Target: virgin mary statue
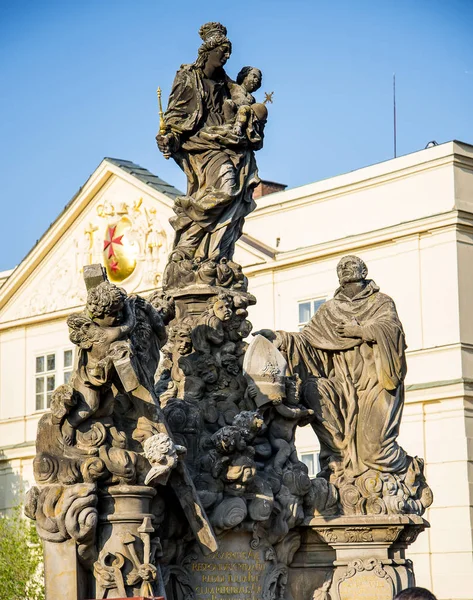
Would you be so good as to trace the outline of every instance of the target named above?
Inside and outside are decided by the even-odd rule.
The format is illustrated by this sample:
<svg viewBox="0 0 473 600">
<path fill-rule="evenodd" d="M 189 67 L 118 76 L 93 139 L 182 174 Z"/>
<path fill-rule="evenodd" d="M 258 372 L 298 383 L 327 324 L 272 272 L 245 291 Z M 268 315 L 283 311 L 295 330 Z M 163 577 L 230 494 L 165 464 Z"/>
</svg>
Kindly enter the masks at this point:
<svg viewBox="0 0 473 600">
<path fill-rule="evenodd" d="M 259 181 L 254 152 L 262 147 L 264 122 L 254 122 L 240 135 L 235 133 L 233 125 L 225 121 L 224 104 L 231 101 L 230 87 L 233 83 L 223 68 L 231 53 L 231 43 L 226 36 L 227 30 L 222 24 L 212 22 L 201 26 L 199 33 L 203 41 L 198 51 L 198 58 L 193 64 L 181 66 L 176 75 L 164 117 L 165 126 L 157 136 L 158 146 L 165 156 L 171 156 L 185 173 L 188 181 L 187 194 L 176 199 L 174 209 L 175 215 L 170 221 L 176 233 L 171 261 L 213 261 L 217 263 L 223 259 L 230 260 L 233 255 L 235 243 L 241 234 L 244 218 L 256 207 L 251 193 Z"/>
</svg>

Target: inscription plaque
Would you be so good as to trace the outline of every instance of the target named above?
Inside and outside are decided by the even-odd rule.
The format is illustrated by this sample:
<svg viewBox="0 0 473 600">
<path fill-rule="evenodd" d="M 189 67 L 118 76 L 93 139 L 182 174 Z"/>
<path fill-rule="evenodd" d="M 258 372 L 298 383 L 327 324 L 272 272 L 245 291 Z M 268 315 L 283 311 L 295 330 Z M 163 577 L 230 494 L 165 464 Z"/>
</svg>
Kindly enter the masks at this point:
<svg viewBox="0 0 473 600">
<path fill-rule="evenodd" d="M 219 550 L 205 557 L 196 549 L 197 558 L 190 563 L 188 567 L 196 599 L 201 600 L 247 600 L 260 599 L 263 595 L 263 587 L 267 572 L 272 564 L 266 557 L 272 555 L 272 549 L 262 545 L 253 550 L 250 544 L 252 539 L 251 535 L 245 532 L 231 532 L 231 534 L 219 539 Z"/>
<path fill-rule="evenodd" d="M 382 578 L 371 572 L 361 572 L 341 582 L 339 588 L 339 592 L 340 600 L 359 600 L 361 597 L 364 600 L 392 600 L 393 592 L 392 586 L 386 578 Z"/>
</svg>

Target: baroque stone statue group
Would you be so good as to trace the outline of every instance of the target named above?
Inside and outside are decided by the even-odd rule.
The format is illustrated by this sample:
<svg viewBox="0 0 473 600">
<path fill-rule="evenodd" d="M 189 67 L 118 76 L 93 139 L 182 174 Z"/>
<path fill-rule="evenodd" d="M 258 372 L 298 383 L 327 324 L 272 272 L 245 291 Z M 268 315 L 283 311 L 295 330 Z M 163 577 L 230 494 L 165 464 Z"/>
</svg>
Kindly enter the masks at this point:
<svg viewBox="0 0 473 600">
<path fill-rule="evenodd" d="M 268 109 L 253 96 L 263 83 L 260 69 L 245 65 L 233 80 L 223 69 L 233 49 L 222 24 L 206 23 L 199 31 L 202 41 L 196 61 L 178 69 L 156 141 L 165 158 L 173 158 L 187 177 L 187 193 L 176 199 L 171 220 L 175 235 L 162 286 L 146 298 L 130 294 L 109 282 L 101 264 L 83 267 L 88 300 L 83 311 L 69 316 L 67 323 L 77 354 L 72 380 L 53 391 L 49 410 L 39 421 L 34 469 L 36 484 L 28 493 L 26 512 L 35 522 L 44 546 L 47 600 L 66 596 L 75 599 L 162 597 L 172 600 L 221 600 L 225 599 L 312 600 L 387 599 L 414 580 L 413 567 L 404 550 L 428 524 L 421 517 L 432 501 L 421 458 L 409 456 L 397 442 L 404 401 L 406 339 L 393 301 L 369 278 L 366 264 L 357 256 L 344 256 L 336 266 L 340 287 L 299 333 L 263 329 L 253 333 L 248 310 L 257 300 L 248 290 L 248 280 L 232 257 L 247 215 L 254 209 L 253 190 L 259 181 L 254 152 L 262 148 Z M 320 442 L 320 473 L 313 479 L 296 453 L 296 427 L 311 424 Z"/>
</svg>

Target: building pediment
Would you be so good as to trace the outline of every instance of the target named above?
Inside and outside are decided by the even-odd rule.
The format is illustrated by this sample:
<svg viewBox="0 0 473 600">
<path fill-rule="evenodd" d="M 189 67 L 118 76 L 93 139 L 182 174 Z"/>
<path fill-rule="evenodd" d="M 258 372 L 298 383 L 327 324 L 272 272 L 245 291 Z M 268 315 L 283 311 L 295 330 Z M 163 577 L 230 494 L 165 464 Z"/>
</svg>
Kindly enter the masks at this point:
<svg viewBox="0 0 473 600">
<path fill-rule="evenodd" d="M 84 304 L 85 298 L 82 270 L 84 265 L 100 262 L 106 266 L 110 280 L 126 289 L 130 293 L 154 288 L 160 285 L 173 234 L 168 220 L 172 213 L 173 196 L 180 192 L 162 181 L 165 193 L 157 188 L 161 180 L 131 162 L 105 159 L 80 191 L 73 199 L 20 265 L 10 275 L 0 290 L 0 322 L 3 326 L 27 319 L 43 316 L 49 318 Z M 131 172 L 131 165 L 140 170 L 138 174 Z M 119 166 L 120 161 L 128 168 Z M 150 176 L 146 182 L 146 172 Z"/>
<path fill-rule="evenodd" d="M 59 317 L 85 304 L 85 288 L 82 275 L 84 265 L 100 263 L 106 267 L 109 279 L 114 283 L 126 289 L 128 293 L 145 293 L 160 286 L 174 234 L 169 222 L 175 197 L 181 192 L 148 171 L 131 162 L 106 158 L 22 262 L 6 279 L 0 289 L 0 329 L 22 322 L 37 321 Z M 242 266 L 259 265 L 274 259 L 275 251 L 251 236 L 244 235 L 237 244 L 236 259 Z"/>
</svg>

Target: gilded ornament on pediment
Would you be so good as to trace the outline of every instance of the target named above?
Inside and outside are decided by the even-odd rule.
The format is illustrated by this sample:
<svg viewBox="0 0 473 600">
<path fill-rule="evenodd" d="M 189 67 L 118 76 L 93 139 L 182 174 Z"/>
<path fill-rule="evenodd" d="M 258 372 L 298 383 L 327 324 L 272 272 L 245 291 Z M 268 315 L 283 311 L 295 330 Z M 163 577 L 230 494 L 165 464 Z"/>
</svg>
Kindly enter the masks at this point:
<svg viewBox="0 0 473 600">
<path fill-rule="evenodd" d="M 124 216 L 117 221 L 108 224 L 105 231 L 103 247 L 103 261 L 110 281 L 115 283 L 122 282 L 132 274 L 136 268 L 139 249 L 133 240 L 131 235 L 133 226 L 131 220 Z"/>
<path fill-rule="evenodd" d="M 128 215 L 129 211 L 129 207 L 128 206 L 125 202 L 121 202 L 118 207 L 116 211 L 116 214 L 121 216 Z"/>
<path fill-rule="evenodd" d="M 89 245 L 89 249 L 92 249 L 93 246 L 94 234 L 99 228 L 99 227 L 90 222 L 88 226 L 89 227 L 84 230 L 84 235 L 89 238 L 88 239 Z"/>
<path fill-rule="evenodd" d="M 138 200 L 134 201 L 132 208 L 132 211 L 138 213 L 142 212 L 140 210 L 140 209 L 143 202 L 143 198 L 141 196 Z"/>
<path fill-rule="evenodd" d="M 99 217 L 107 218 L 115 215 L 115 209 L 114 205 L 109 202 L 109 200 L 104 200 L 106 201 L 102 204 L 98 205 L 96 210 Z"/>
</svg>

